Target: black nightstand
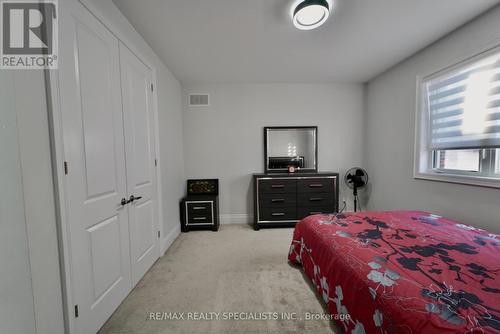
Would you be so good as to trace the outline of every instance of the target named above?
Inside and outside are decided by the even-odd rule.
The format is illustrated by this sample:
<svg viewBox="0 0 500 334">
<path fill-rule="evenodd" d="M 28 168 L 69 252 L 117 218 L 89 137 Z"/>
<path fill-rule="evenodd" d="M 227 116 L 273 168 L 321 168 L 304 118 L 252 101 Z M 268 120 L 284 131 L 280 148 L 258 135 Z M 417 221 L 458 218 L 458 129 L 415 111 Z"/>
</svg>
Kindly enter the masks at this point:
<svg viewBox="0 0 500 334">
<path fill-rule="evenodd" d="M 183 232 L 187 232 L 191 229 L 212 229 L 213 231 L 217 231 L 219 227 L 219 219 L 218 200 L 217 196 L 188 196 L 181 201 L 181 229 Z"/>
<path fill-rule="evenodd" d="M 211 179 L 209 180 L 188 180 L 188 196 L 183 199 L 180 204 L 181 230 L 184 232 L 194 229 L 210 229 L 213 231 L 218 231 L 219 225 L 218 189 L 218 179 Z"/>
</svg>

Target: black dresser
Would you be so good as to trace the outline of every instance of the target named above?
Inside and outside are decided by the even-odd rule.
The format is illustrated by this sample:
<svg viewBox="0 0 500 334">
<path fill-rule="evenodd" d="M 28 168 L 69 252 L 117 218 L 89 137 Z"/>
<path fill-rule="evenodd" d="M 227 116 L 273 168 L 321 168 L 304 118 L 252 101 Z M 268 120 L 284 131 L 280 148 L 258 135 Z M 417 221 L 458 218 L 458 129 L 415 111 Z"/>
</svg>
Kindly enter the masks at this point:
<svg viewBox="0 0 500 334">
<path fill-rule="evenodd" d="M 279 174 L 275 173 L 269 174 L 253 174 L 254 196 L 254 229 L 257 230 L 261 227 L 292 226 L 302 219 L 310 215 L 324 213 L 333 213 L 338 212 L 339 201 L 338 198 L 338 173 L 324 173 Z"/>
</svg>

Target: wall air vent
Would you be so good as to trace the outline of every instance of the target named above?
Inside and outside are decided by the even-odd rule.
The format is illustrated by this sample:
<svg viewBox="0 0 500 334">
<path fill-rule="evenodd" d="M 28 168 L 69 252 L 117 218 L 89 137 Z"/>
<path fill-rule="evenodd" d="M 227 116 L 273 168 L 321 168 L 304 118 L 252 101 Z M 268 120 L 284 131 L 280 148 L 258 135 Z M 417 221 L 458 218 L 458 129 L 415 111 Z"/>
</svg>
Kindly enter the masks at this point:
<svg viewBox="0 0 500 334">
<path fill-rule="evenodd" d="M 189 94 L 189 99 L 188 103 L 190 107 L 193 106 L 209 106 L 209 94 Z"/>
</svg>

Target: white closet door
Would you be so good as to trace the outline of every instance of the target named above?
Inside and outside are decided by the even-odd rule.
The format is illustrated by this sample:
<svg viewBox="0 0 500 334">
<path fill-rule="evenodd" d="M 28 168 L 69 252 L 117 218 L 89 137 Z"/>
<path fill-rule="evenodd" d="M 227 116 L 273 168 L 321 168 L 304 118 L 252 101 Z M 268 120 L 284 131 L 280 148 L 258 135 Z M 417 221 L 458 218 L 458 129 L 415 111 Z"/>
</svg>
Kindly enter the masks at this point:
<svg viewBox="0 0 500 334">
<path fill-rule="evenodd" d="M 121 206 L 121 199 L 126 197 L 125 161 L 123 124 L 120 85 L 119 45 L 117 39 L 92 15 L 75 0 L 61 3 L 62 10 L 60 31 L 61 35 L 59 77 L 61 112 L 63 124 L 65 159 L 68 163 L 69 172 L 66 177 L 67 205 L 70 239 L 71 274 L 73 298 L 79 309 L 79 316 L 74 320 L 78 334 L 96 333 L 131 290 L 130 254 L 127 206 Z"/>
<path fill-rule="evenodd" d="M 158 220 L 154 140 L 153 121 L 152 88 L 152 71 L 142 62 L 124 45 L 120 43 L 120 55 L 122 86 L 122 93 L 125 129 L 127 186 L 128 194 L 140 199 L 129 203 L 129 220 L 131 255 L 132 281 L 134 286 L 159 257 Z"/>
</svg>

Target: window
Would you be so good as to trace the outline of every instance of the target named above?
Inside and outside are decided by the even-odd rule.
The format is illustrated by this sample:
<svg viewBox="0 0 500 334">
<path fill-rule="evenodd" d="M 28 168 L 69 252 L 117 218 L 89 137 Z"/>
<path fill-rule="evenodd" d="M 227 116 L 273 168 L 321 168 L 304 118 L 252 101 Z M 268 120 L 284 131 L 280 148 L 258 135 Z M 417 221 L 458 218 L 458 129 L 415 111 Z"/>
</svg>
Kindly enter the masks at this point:
<svg viewBox="0 0 500 334">
<path fill-rule="evenodd" d="M 477 175 L 475 176 L 493 177 L 500 172 L 498 167 L 500 150 L 490 149 L 478 150 L 480 149 L 475 149 L 471 150 L 443 150 L 433 151 L 433 169 L 437 172 L 442 172 L 462 174 L 469 173 L 470 176 Z"/>
<path fill-rule="evenodd" d="M 496 155 L 495 172 L 496 174 L 500 174 L 500 149 L 497 149 L 496 151 Z"/>
<path fill-rule="evenodd" d="M 415 170 L 415 177 L 445 181 L 500 187 L 500 46 L 452 67 L 419 80 L 419 105 L 417 109 L 417 132 Z"/>
<path fill-rule="evenodd" d="M 481 170 L 481 150 L 440 150 L 438 151 L 434 151 L 434 167 L 436 170 L 447 171 L 478 172 Z"/>
</svg>

